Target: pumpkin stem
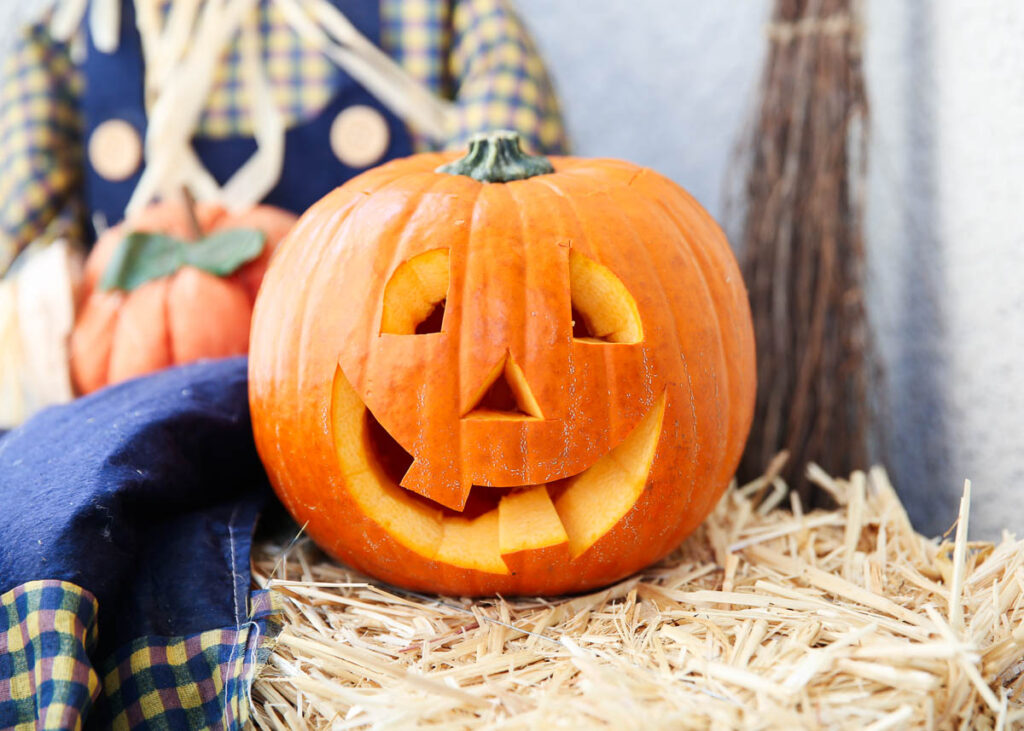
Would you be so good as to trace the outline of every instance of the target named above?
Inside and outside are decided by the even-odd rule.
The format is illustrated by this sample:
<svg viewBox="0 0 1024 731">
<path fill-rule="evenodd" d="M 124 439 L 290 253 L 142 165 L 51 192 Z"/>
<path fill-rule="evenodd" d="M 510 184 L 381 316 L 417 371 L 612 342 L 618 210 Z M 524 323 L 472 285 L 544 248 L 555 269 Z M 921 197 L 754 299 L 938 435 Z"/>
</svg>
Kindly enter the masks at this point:
<svg viewBox="0 0 1024 731">
<path fill-rule="evenodd" d="M 196 200 L 188 186 L 182 185 L 182 193 L 184 200 L 193 240 L 197 241 L 204 237 L 197 213 L 197 205 Z"/>
<path fill-rule="evenodd" d="M 554 169 L 548 158 L 526 154 L 521 147 L 521 138 L 517 132 L 508 130 L 499 130 L 475 135 L 470 139 L 467 155 L 437 168 L 437 172 L 458 175 L 465 175 L 481 182 L 490 183 L 527 179 L 534 176 L 553 173 Z"/>
</svg>

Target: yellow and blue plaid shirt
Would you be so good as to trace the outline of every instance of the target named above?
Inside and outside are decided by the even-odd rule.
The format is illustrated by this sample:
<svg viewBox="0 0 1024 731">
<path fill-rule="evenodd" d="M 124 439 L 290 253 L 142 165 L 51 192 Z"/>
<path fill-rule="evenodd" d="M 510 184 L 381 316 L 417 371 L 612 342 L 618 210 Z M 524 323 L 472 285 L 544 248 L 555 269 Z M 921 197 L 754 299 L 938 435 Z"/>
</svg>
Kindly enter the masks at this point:
<svg viewBox="0 0 1024 731">
<path fill-rule="evenodd" d="M 250 715 L 248 693 L 259 667 L 265 664 L 281 628 L 278 598 L 268 590 L 252 592 L 247 623 L 179 637 L 144 636 L 118 649 L 97 669 L 89 658 L 96 644 L 97 601 L 90 592 L 63 580 L 32 581 L 0 595 L 0 728 L 55 730 L 81 728 L 86 718 L 92 727 L 192 729 L 233 729 L 245 727 Z"/>
<path fill-rule="evenodd" d="M 444 147 L 460 146 L 473 133 L 496 128 L 516 129 L 535 151 L 552 154 L 566 152 L 567 142 L 556 97 L 543 64 L 529 36 L 506 0 L 380 0 L 382 48 L 414 78 L 439 96 L 456 103 L 456 123 Z M 6 59 L 0 72 L 0 274 L 19 250 L 44 233 L 81 237 L 78 225 L 82 219 L 83 145 L 79 103 L 83 82 L 72 51 L 78 38 L 68 43 L 57 43 L 43 24 L 30 27 Z M 317 114 L 333 95 L 336 66 L 320 52 L 305 45 L 272 1 L 262 0 L 247 22 L 258 24 L 263 41 L 263 61 L 276 103 L 290 126 L 302 122 Z M 195 134 L 217 138 L 252 135 L 249 105 L 241 75 L 240 49 L 233 45 L 220 65 Z M 430 147 L 423 138 L 415 138 L 419 150 Z"/>
</svg>

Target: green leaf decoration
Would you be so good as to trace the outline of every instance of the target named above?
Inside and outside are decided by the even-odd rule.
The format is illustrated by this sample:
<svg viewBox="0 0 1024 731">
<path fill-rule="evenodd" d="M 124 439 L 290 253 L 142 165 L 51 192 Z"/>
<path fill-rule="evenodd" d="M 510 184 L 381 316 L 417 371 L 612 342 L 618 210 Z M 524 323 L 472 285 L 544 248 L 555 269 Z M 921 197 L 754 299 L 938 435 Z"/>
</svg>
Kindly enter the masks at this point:
<svg viewBox="0 0 1024 731">
<path fill-rule="evenodd" d="M 218 276 L 226 276 L 231 274 L 243 265 L 259 257 L 265 247 L 265 233 L 255 229 L 226 229 L 214 233 L 193 244 L 185 244 L 185 263 Z"/>
<path fill-rule="evenodd" d="M 130 292 L 149 281 L 174 274 L 183 266 L 189 265 L 219 277 L 228 276 L 245 264 L 259 257 L 265 247 L 265 233 L 255 229 L 227 229 L 212 234 L 194 243 L 187 242 L 159 233 L 133 232 L 126 236 L 115 251 L 99 283 L 100 289 L 108 291 L 117 289 Z"/>
<path fill-rule="evenodd" d="M 133 232 L 126 236 L 115 251 L 99 283 L 100 289 L 108 291 L 118 289 L 130 292 L 148 281 L 173 274 L 183 265 L 183 242 L 164 234 L 143 232 Z"/>
</svg>

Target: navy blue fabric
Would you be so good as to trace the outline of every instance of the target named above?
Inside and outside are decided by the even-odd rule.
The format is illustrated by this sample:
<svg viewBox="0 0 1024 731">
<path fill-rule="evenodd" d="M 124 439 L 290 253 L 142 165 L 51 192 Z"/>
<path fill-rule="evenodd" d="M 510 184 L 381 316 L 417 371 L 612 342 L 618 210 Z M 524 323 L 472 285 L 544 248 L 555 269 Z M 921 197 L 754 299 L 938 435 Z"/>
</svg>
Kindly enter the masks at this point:
<svg viewBox="0 0 1024 731">
<path fill-rule="evenodd" d="M 298 214 L 335 188 L 366 169 L 346 166 L 332 152 L 329 137 L 331 125 L 341 110 L 354 105 L 369 106 L 379 111 L 388 124 L 390 135 L 388 147 L 381 161 L 407 156 L 413 153 L 412 138 L 405 124 L 340 67 L 336 71 L 335 96 L 315 118 L 286 130 L 282 176 L 263 201 Z M 120 43 L 115 54 L 105 54 L 95 49 L 90 36 L 84 68 L 83 112 L 87 138 L 100 123 L 113 118 L 125 119 L 144 135 L 146 123 L 143 101 L 143 66 L 140 37 L 135 25 L 134 0 L 122 0 L 122 18 Z M 213 177 L 223 185 L 256 150 L 256 141 L 249 137 L 216 138 L 197 136 L 192 139 L 193 148 Z M 90 212 L 102 212 L 109 224 L 119 222 L 142 171 L 124 181 L 112 182 L 100 177 L 87 160 L 86 196 Z M 380 3 L 366 0 L 330 0 L 367 39 L 380 45 Z"/>
<path fill-rule="evenodd" d="M 99 658 L 140 635 L 183 635 L 242 623 L 246 619 L 251 537 L 255 519 L 272 494 L 253 442 L 248 407 L 245 357 L 186 365 L 110 387 L 67 405 L 48 409 L 0 439 L 0 594 L 33 579 L 62 579 L 86 588 L 99 599 Z"/>
<path fill-rule="evenodd" d="M 371 106 L 381 112 L 389 127 L 389 145 L 379 162 L 413 154 L 412 143 L 406 126 L 365 90 L 353 83 L 344 85 L 318 116 L 306 123 L 287 130 L 285 136 L 285 159 L 278 182 L 263 201 L 300 214 L 316 201 L 350 178 L 362 172 L 367 168 L 353 168 L 343 164 L 332 152 L 329 141 L 330 127 L 339 112 L 353 105 Z M 193 148 L 219 183 L 223 184 L 256 150 L 256 142 L 249 138 L 214 139 L 196 136 L 192 142 Z"/>
<path fill-rule="evenodd" d="M 84 86 L 81 98 L 81 110 L 86 140 L 90 139 L 93 132 L 100 124 L 111 119 L 121 119 L 132 125 L 143 140 L 146 132 L 146 118 L 143 100 L 144 89 L 141 61 L 141 39 L 136 27 L 134 0 L 121 0 L 120 42 L 115 52 L 109 54 L 99 51 L 94 44 L 89 23 L 84 23 L 86 42 L 86 53 L 83 65 Z M 90 227 L 94 213 L 101 213 L 108 225 L 122 221 L 125 208 L 142 174 L 142 167 L 123 181 L 110 181 L 99 175 L 88 160 L 86 154 L 84 185 L 85 198 L 89 213 Z"/>
<path fill-rule="evenodd" d="M 264 202 L 300 213 L 342 183 L 367 169 L 346 166 L 332 153 L 329 138 L 331 125 L 339 113 L 350 106 L 361 105 L 372 107 L 381 113 L 389 127 L 389 144 L 381 161 L 407 156 L 413 153 L 412 137 L 404 123 L 340 67 L 336 72 L 334 98 L 310 121 L 293 127 L 286 131 L 284 163 L 278 184 L 265 197 Z M 256 151 L 256 142 L 250 138 L 216 139 L 197 135 L 193 140 L 193 147 L 216 180 L 222 184 Z M 369 41 L 380 45 L 380 12 L 378 3 L 365 0 L 331 0 Z"/>
</svg>

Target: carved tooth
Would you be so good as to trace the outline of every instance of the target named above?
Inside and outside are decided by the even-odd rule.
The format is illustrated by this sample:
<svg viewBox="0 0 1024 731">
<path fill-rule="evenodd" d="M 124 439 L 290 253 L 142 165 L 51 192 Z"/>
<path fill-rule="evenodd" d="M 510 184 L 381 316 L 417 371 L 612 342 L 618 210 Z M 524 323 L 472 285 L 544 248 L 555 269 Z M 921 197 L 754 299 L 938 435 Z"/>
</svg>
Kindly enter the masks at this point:
<svg viewBox="0 0 1024 731">
<path fill-rule="evenodd" d="M 509 493 L 501 498 L 498 508 L 499 520 L 499 550 L 502 555 L 512 554 L 520 551 L 544 548 L 569 542 L 568 537 L 544 484 Z"/>
<path fill-rule="evenodd" d="M 417 493 L 453 510 L 462 511 L 472 488 L 472 484 L 465 475 L 448 475 L 452 470 L 445 470 L 446 474 L 442 475 L 436 470 L 430 470 L 417 456 L 400 482 L 401 486 L 410 491 Z"/>
</svg>

